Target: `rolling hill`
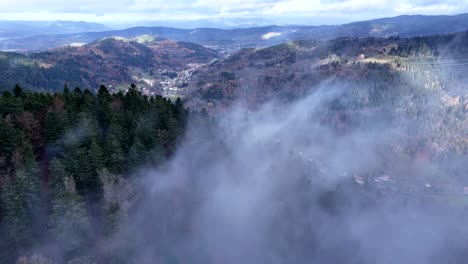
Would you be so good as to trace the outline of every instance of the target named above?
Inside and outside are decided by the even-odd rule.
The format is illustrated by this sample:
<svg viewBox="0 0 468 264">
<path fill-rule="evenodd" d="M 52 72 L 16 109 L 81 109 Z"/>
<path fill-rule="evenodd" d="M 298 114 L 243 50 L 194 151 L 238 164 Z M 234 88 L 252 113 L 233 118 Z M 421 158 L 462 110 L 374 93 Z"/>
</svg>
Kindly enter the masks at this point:
<svg viewBox="0 0 468 264">
<path fill-rule="evenodd" d="M 428 74 L 427 79 L 421 80 L 422 83 L 433 81 L 432 78 L 437 78 L 427 73 L 444 69 L 444 73 L 458 76 L 450 80 L 467 80 L 463 73 L 467 69 L 468 59 L 468 32 L 438 36 L 403 38 L 396 37 L 384 38 L 340 38 L 328 41 L 294 41 L 262 49 L 245 48 L 229 56 L 224 60 L 215 62 L 198 69 L 193 75 L 187 92 L 191 98 L 198 102 L 202 102 L 203 107 L 210 105 L 229 105 L 231 101 L 246 100 L 251 106 L 279 97 L 290 99 L 298 98 L 309 92 L 324 81 L 353 83 L 353 87 L 371 81 L 382 87 L 397 86 L 401 84 L 401 75 L 413 71 L 417 74 Z M 458 82 L 466 88 L 466 83 Z"/>
<path fill-rule="evenodd" d="M 466 74 L 468 67 L 468 31 L 456 34 L 424 37 L 402 38 L 341 38 L 329 41 L 296 41 L 261 49 L 243 49 L 223 60 L 214 62 L 197 69 L 193 74 L 187 88 L 179 92 L 185 95 L 184 101 L 192 109 L 204 108 L 213 114 L 220 113 L 239 104 L 254 110 L 266 103 L 273 101 L 285 104 L 304 98 L 318 91 L 329 90 L 338 90 L 341 94 L 340 99 L 333 101 L 329 107 L 330 111 L 322 114 L 324 122 L 329 123 L 339 131 L 346 131 L 367 122 L 377 123 L 381 121 L 368 119 L 377 112 L 394 121 L 396 129 L 408 129 L 408 120 L 414 121 L 410 131 L 404 132 L 412 135 L 408 140 L 407 145 L 423 145 L 429 156 L 441 156 L 451 153 L 466 155 L 468 148 L 466 129 L 468 125 L 468 78 Z"/>
<path fill-rule="evenodd" d="M 247 28 L 240 28 L 227 30 L 211 28 L 187 29 L 180 29 L 164 27 L 137 27 L 121 30 L 97 32 L 89 32 L 68 34 L 40 35 L 17 38 L 8 38 L 0 40 L 0 47 L 4 50 L 14 50 L 20 52 L 43 50 L 68 45 L 72 43 L 89 43 L 107 37 L 117 36 L 127 38 L 133 38 L 143 35 L 152 35 L 177 41 L 191 42 L 219 50 L 224 52 L 231 53 L 245 47 L 265 47 L 280 44 L 288 41 L 317 39 L 318 40 L 328 40 L 343 37 L 364 37 L 368 36 L 381 37 L 397 36 L 405 37 L 452 33 L 468 30 L 468 13 L 454 16 L 402 16 L 372 20 L 332 26 L 274 26 Z"/>
<path fill-rule="evenodd" d="M 74 45 L 27 55 L 15 53 L 0 53 L 0 67 L 4 74 L 0 80 L 2 89 L 10 89 L 16 82 L 29 89 L 50 90 L 62 89 L 63 85 L 78 86 L 97 90 L 100 84 L 105 84 L 114 89 L 123 89 L 128 87 L 131 82 L 143 87 L 152 87 L 152 91 L 162 92 L 161 80 L 169 82 L 180 72 L 196 67 L 200 64 L 207 63 L 220 57 L 217 52 L 192 43 L 174 41 L 146 36 L 140 36 L 139 38 L 129 39 L 114 37 L 106 38 L 84 45 Z"/>
</svg>

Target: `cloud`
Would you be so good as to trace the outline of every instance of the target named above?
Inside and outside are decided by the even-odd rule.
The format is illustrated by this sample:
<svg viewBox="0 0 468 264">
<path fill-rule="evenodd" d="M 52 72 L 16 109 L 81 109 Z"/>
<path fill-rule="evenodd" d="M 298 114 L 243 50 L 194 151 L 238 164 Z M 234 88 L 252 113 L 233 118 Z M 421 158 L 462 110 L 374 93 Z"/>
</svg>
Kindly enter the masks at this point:
<svg viewBox="0 0 468 264">
<path fill-rule="evenodd" d="M 215 125 L 191 123 L 187 138 L 167 167 L 159 169 L 143 168 L 138 176 L 139 203 L 129 222 L 123 222 L 111 245 L 130 253 L 124 257 L 138 263 L 153 263 L 156 258 L 159 262 L 196 263 L 324 263 L 360 263 L 367 264 L 412 263 L 459 263 L 466 248 L 464 218 L 454 209 L 447 208 L 444 203 L 413 191 L 391 191 L 391 186 L 369 187 L 374 181 L 359 187 L 353 183 L 353 174 L 365 175 L 389 173 L 396 179 L 417 179 L 424 176 L 422 172 L 410 169 L 405 163 L 387 163 L 391 155 L 387 148 L 405 140 L 402 131 L 384 111 L 355 116 L 356 120 L 363 118 L 363 127 L 353 129 L 344 135 L 319 120 L 333 103 L 347 104 L 350 92 L 346 85 L 324 85 L 312 94 L 290 104 L 270 102 L 253 111 L 239 105 L 232 108 L 215 119 Z M 129 249 L 129 240 L 133 247 Z"/>
<path fill-rule="evenodd" d="M 117 1 L 103 0 L 99 1 L 91 0 L 72 1 L 68 0 L 1 0 L 0 5 L 0 12 L 4 19 L 16 19 L 52 18 L 63 17 L 67 14 L 74 14 L 69 16 L 70 21 L 76 17 L 85 17 L 89 19 L 96 18 L 95 14 L 100 14 L 99 19 L 122 19 L 126 20 L 153 19 L 171 19 L 234 16 L 241 17 L 274 16 L 278 17 L 299 16 L 322 16 L 329 13 L 335 17 L 346 16 L 358 19 L 363 19 L 404 14 L 454 14 L 468 11 L 468 0 L 418 0 L 414 1 L 406 0 L 377 0 L 373 1 L 361 0 L 234 0 L 219 1 L 215 0 L 174 0 L 170 1 L 158 0 L 123 0 Z"/>
<path fill-rule="evenodd" d="M 382 16 L 398 14 L 433 14 L 435 10 L 439 14 L 452 14 L 464 12 L 468 9 L 468 1 L 464 0 L 460 1 L 438 1 L 434 0 L 422 1 L 394 0 L 396 1 L 386 0 L 377 0 L 373 1 L 361 0 L 286 0 L 275 3 L 271 8 L 263 10 L 265 14 L 275 14 L 279 15 L 309 13 L 307 14 L 333 13 L 355 14 L 370 13 L 374 12 Z"/>
</svg>

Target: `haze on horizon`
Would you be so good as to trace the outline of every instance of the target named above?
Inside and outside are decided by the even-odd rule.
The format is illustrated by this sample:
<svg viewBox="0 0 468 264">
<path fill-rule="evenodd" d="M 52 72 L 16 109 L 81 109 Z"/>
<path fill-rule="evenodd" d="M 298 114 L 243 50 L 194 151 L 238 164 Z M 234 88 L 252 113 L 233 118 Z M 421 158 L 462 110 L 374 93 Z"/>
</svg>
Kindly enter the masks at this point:
<svg viewBox="0 0 468 264">
<path fill-rule="evenodd" d="M 99 1 L 91 0 L 72 1 L 68 0 L 1 0 L 0 5 L 0 14 L 3 20 L 70 20 L 77 21 L 102 22 L 157 20 L 183 20 L 237 18 L 257 18 L 278 21 L 278 24 L 337 24 L 355 21 L 408 14 L 433 15 L 451 15 L 468 12 L 468 0 L 377 0 L 373 1 L 359 0 L 225 0 L 221 1 L 209 0 L 174 0 L 170 1 L 156 0 L 127 0 L 117 1 L 103 0 Z"/>
</svg>

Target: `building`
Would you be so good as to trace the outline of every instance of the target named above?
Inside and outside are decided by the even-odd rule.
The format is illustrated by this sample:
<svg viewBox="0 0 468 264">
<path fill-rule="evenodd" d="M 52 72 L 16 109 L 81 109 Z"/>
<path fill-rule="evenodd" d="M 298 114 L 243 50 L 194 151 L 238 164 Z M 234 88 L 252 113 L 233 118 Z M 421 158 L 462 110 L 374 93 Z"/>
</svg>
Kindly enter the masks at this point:
<svg viewBox="0 0 468 264">
<path fill-rule="evenodd" d="M 361 185 L 365 184 L 365 178 L 361 176 L 355 175 L 354 178 L 355 182 Z"/>
</svg>

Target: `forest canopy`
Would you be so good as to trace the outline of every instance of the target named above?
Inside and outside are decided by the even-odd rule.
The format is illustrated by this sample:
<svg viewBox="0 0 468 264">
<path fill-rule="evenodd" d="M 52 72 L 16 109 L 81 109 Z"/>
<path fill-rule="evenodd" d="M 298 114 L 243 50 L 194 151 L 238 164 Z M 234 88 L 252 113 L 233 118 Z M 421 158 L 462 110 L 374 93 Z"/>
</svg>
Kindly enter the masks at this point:
<svg viewBox="0 0 468 264">
<path fill-rule="evenodd" d="M 1 186 L 0 225 L 0 262 L 8 263 L 45 242 L 55 241 L 54 246 L 64 253 L 64 259 L 71 259 L 100 237 L 108 236 L 112 233 L 119 215 L 125 210 L 125 199 L 130 199 L 132 191 L 129 182 L 133 169 L 142 166 L 159 166 L 173 154 L 179 140 L 183 137 L 189 112 L 184 107 L 179 98 L 174 102 L 160 96 L 148 97 L 141 94 L 133 84 L 126 93 L 110 94 L 102 84 L 96 94 L 86 90 L 64 88 L 63 92 L 49 93 L 27 92 L 17 85 L 12 92 L 6 90 L 0 98 L 0 178 Z"/>
</svg>

